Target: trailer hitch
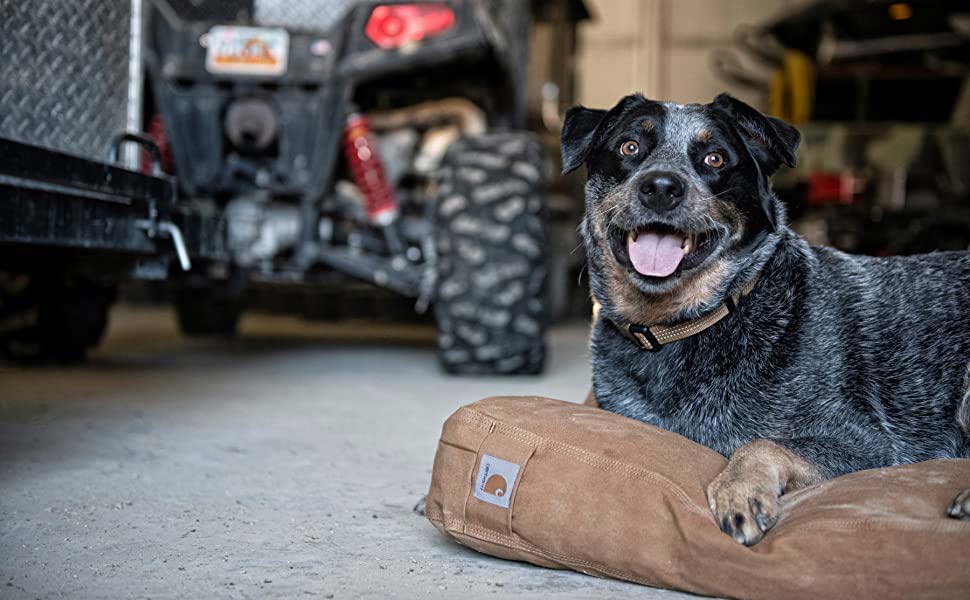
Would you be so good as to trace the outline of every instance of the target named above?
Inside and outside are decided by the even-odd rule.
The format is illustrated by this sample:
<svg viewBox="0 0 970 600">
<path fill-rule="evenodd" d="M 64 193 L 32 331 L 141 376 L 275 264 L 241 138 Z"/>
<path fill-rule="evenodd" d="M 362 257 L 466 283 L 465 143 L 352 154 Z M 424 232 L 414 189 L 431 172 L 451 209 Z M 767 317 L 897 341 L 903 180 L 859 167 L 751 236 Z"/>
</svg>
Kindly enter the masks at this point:
<svg viewBox="0 0 970 600">
<path fill-rule="evenodd" d="M 136 222 L 139 227 L 145 230 L 147 236 L 152 239 L 159 237 L 169 237 L 172 241 L 181 267 L 183 271 L 187 272 L 191 270 L 191 262 L 179 227 L 173 223 L 168 221 L 160 221 L 148 219 L 143 219 Z"/>
<path fill-rule="evenodd" d="M 154 239 L 164 237 L 171 239 L 182 270 L 188 272 L 191 268 L 191 261 L 180 228 L 173 222 L 166 220 L 160 220 L 154 199 L 149 201 L 148 218 L 136 221 L 136 226 L 144 230 L 147 237 Z M 113 139 L 109 153 L 109 161 L 113 163 L 118 162 L 122 145 L 127 142 L 136 144 L 148 152 L 151 158 L 151 175 L 158 177 L 164 176 L 161 166 L 162 156 L 159 146 L 148 136 L 143 134 L 131 132 L 125 132 L 118 135 Z M 171 184 L 174 192 L 174 180 Z"/>
</svg>

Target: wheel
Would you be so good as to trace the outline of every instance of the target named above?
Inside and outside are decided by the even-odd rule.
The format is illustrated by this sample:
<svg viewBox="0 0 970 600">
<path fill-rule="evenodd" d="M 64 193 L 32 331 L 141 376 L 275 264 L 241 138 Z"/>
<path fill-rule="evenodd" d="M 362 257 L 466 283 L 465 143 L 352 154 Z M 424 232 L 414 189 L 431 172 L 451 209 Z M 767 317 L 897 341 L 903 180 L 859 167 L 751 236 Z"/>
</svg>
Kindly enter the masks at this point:
<svg viewBox="0 0 970 600">
<path fill-rule="evenodd" d="M 113 285 L 100 283 L 85 279 L 68 278 L 58 274 L 42 274 L 24 275 L 0 274 L 0 353 L 15 360 L 31 362 L 72 362 L 84 360 L 87 350 L 98 344 L 106 331 L 110 308 L 117 296 L 117 288 Z"/>
<path fill-rule="evenodd" d="M 545 357 L 544 335 L 546 313 L 544 289 L 547 271 L 541 146 L 531 135 L 520 133 L 499 133 L 461 139 L 450 145 L 440 168 L 433 218 L 437 268 L 434 308 L 439 331 L 440 360 L 447 372 L 463 374 L 535 374 L 541 372 Z"/>
<path fill-rule="evenodd" d="M 239 320 L 242 310 L 242 304 L 239 295 L 227 291 L 223 292 L 209 286 L 201 287 L 183 287 L 177 290 L 175 300 L 176 315 L 180 330 L 185 335 L 191 337 L 233 337 L 237 334 Z"/>
</svg>

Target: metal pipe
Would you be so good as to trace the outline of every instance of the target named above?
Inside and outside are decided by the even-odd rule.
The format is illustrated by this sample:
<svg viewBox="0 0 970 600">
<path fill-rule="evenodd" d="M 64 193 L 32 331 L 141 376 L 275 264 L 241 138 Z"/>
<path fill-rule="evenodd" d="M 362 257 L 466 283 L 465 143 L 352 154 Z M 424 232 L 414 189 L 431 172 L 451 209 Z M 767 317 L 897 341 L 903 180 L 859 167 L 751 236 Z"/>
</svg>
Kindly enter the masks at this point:
<svg viewBox="0 0 970 600">
<path fill-rule="evenodd" d="M 464 135 L 479 135 L 485 133 L 487 124 L 484 112 L 471 101 L 463 98 L 448 98 L 440 100 L 430 101 L 398 109 L 369 112 L 367 118 L 370 125 L 374 130 L 382 130 L 397 129 L 411 126 L 428 127 L 445 124 L 457 124 Z"/>
<path fill-rule="evenodd" d="M 191 269 L 191 262 L 180 229 L 173 223 L 166 221 L 162 221 L 157 224 L 158 229 L 167 233 L 171 237 L 182 269 L 187 272 Z"/>
</svg>

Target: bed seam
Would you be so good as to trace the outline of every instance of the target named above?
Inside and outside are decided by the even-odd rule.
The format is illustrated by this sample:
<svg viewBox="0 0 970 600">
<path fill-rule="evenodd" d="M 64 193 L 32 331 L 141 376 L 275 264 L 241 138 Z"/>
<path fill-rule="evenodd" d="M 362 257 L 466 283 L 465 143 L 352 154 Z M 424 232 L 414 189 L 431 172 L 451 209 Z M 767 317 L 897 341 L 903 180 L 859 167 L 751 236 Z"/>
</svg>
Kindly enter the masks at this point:
<svg viewBox="0 0 970 600">
<path fill-rule="evenodd" d="M 708 509 L 695 503 L 685 491 L 666 477 L 656 472 L 608 458 L 556 440 L 551 440 L 513 425 L 499 421 L 467 408 L 462 408 L 458 414 L 460 419 L 473 426 L 483 429 L 490 429 L 527 444 L 533 444 L 537 447 L 545 447 L 551 451 L 567 456 L 593 467 L 604 467 L 612 471 L 627 475 L 632 475 L 640 479 L 653 481 L 674 494 L 679 502 L 696 514 L 709 519 L 713 522 L 713 516 Z"/>
</svg>

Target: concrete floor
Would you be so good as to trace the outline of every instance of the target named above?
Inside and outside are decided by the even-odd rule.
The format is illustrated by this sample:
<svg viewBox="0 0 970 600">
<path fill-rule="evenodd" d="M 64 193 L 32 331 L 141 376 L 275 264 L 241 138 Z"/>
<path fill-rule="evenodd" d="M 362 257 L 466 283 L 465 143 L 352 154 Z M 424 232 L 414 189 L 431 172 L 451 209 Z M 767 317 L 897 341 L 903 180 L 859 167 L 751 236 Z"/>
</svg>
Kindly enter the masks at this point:
<svg viewBox="0 0 970 600">
<path fill-rule="evenodd" d="M 168 310 L 117 308 L 108 338 L 85 365 L 67 368 L 0 368 L 0 598 L 272 598 L 497 597 L 505 595 L 564 598 L 612 597 L 677 598 L 685 595 L 490 558 L 447 541 L 411 509 L 426 490 L 440 424 L 457 406 L 493 394 L 539 394 L 580 402 L 589 383 L 585 325 L 577 324 L 552 331 L 549 371 L 541 378 L 450 378 L 439 372 L 429 329 L 401 329 L 391 344 L 371 327 L 364 342 L 361 330 L 273 317 L 247 317 L 239 341 L 192 341 L 179 337 Z"/>
</svg>

